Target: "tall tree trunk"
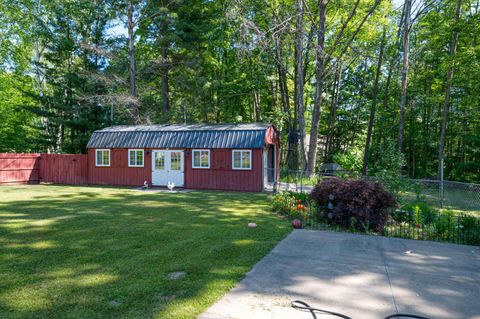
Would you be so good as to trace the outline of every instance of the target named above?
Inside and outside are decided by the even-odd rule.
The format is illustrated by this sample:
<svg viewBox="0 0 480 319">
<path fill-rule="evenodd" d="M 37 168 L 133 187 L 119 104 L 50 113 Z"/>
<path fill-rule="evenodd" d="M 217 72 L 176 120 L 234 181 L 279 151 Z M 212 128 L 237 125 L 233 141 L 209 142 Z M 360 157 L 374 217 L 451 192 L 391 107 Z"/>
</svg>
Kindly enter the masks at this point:
<svg viewBox="0 0 480 319">
<path fill-rule="evenodd" d="M 385 45 L 386 41 L 386 28 L 384 28 L 381 42 L 380 49 L 375 77 L 373 95 L 372 105 L 370 111 L 370 115 L 365 146 L 364 150 L 364 154 L 362 174 L 367 177 L 368 171 L 368 164 L 370 152 L 370 143 L 372 135 L 375 118 L 375 116 L 377 105 L 378 94 L 379 82 L 383 60 L 384 50 Z"/>
<path fill-rule="evenodd" d="M 40 14 L 41 2 L 40 0 L 36 0 L 35 7 L 34 29 L 35 35 L 34 45 L 34 49 L 35 57 L 34 55 L 35 73 L 36 83 L 37 89 L 41 102 L 41 107 L 44 114 L 48 113 L 42 99 L 44 95 L 43 88 L 43 83 L 42 74 L 40 66 L 42 55 L 40 48 L 40 42 L 38 28 L 38 20 L 41 19 Z M 49 118 L 43 114 L 40 119 L 45 136 L 50 136 L 53 134 L 49 128 Z M 48 144 L 47 149 L 47 153 L 51 153 L 53 150 L 52 146 Z"/>
<path fill-rule="evenodd" d="M 409 59 L 409 36 L 411 16 L 411 0 L 405 0 L 404 9 L 404 20 L 403 43 L 403 57 L 402 80 L 402 89 L 400 105 L 399 134 L 398 132 L 398 143 L 399 151 L 402 152 L 403 150 L 404 129 L 405 115 L 406 104 L 407 94 L 408 77 Z"/>
<path fill-rule="evenodd" d="M 438 152 L 438 178 L 440 178 L 442 168 L 442 164 L 445 154 L 445 140 L 447 127 L 448 123 L 448 119 L 450 99 L 451 90 L 454 71 L 454 58 L 456 53 L 458 42 L 458 31 L 454 30 L 452 36 L 450 51 L 450 55 L 452 59 L 452 64 L 449 69 L 447 76 L 446 82 L 444 103 L 443 108 L 442 115 L 442 119 Z M 460 19 L 461 13 L 462 0 L 457 0 L 455 18 L 455 28 Z"/>
<path fill-rule="evenodd" d="M 356 101 L 355 112 L 355 119 L 352 136 L 349 146 L 351 146 L 354 144 L 358 129 L 360 117 L 360 113 L 362 112 L 362 105 L 361 100 L 363 97 L 363 93 L 365 85 L 365 80 L 363 77 L 361 82 Z M 362 74 L 366 71 L 367 67 L 366 59 L 362 64 L 361 68 L 362 72 Z"/>
<path fill-rule="evenodd" d="M 303 4 L 303 0 L 296 0 L 296 8 L 297 12 L 295 42 L 295 88 L 296 86 L 295 95 L 296 113 L 298 129 L 298 142 L 300 145 L 300 166 L 303 171 L 306 167 L 306 159 L 305 144 L 306 132 L 305 113 L 304 96 L 303 53 Z"/>
<path fill-rule="evenodd" d="M 316 76 L 316 87 L 311 124 L 310 139 L 309 144 L 307 166 L 307 172 L 308 176 L 312 176 L 315 173 L 318 144 L 318 130 L 321 112 L 322 96 L 324 89 L 324 82 L 325 72 L 324 74 L 325 58 L 324 46 L 325 40 L 325 31 L 326 9 L 327 4 L 326 0 L 318 0 L 318 6 L 320 18 L 317 34 L 316 59 L 316 66 L 315 70 Z"/>
<path fill-rule="evenodd" d="M 287 135 L 287 142 L 288 144 L 286 156 L 285 156 L 288 169 L 292 170 L 296 169 L 298 162 L 296 154 L 297 143 L 295 141 L 295 137 L 293 127 L 293 122 L 291 117 L 290 102 L 289 92 L 287 82 L 287 74 L 285 66 L 283 64 L 283 55 L 282 51 L 283 45 L 281 35 L 279 32 L 274 35 L 276 68 L 277 70 L 279 82 L 279 87 L 281 99 L 282 110 L 285 115 L 285 123 Z M 274 25 L 278 24 L 275 12 L 273 16 Z"/>
<path fill-rule="evenodd" d="M 260 122 L 261 118 L 260 109 L 260 93 L 258 90 L 254 90 L 253 95 L 253 117 L 254 121 L 259 122 Z"/>
<path fill-rule="evenodd" d="M 138 104 L 136 101 L 136 82 L 135 77 L 136 73 L 135 66 L 135 46 L 134 42 L 135 38 L 134 32 L 133 9 L 133 5 L 131 1 L 128 3 L 127 14 L 128 43 L 129 67 L 129 75 L 130 93 L 130 97 L 132 101 L 130 102 L 132 115 L 132 123 L 136 125 L 139 121 L 139 115 Z"/>
<path fill-rule="evenodd" d="M 331 111 L 328 126 L 328 132 L 326 144 L 325 162 L 331 161 L 333 145 L 334 145 L 335 133 L 335 124 L 337 116 L 337 110 L 339 94 L 340 85 L 342 72 L 342 61 L 337 61 L 337 68 L 333 84 L 331 104 Z"/>
<path fill-rule="evenodd" d="M 162 83 L 161 87 L 162 97 L 162 110 L 164 114 L 164 115 L 170 110 L 169 91 L 169 76 L 168 71 L 169 73 L 168 56 L 168 49 L 166 44 L 163 44 L 162 48 L 161 71 Z"/>
<path fill-rule="evenodd" d="M 404 12 L 403 10 L 400 18 L 396 36 L 398 42 L 394 47 L 395 51 L 390 58 L 389 63 L 387 77 L 384 91 L 382 107 L 384 112 L 386 112 L 388 108 L 388 104 L 390 96 L 390 85 L 393 71 L 396 67 L 397 62 L 396 61 L 398 54 L 399 47 L 401 42 L 400 38 L 403 22 L 404 16 Z M 380 127 L 377 135 L 376 145 L 381 145 L 381 140 L 383 136 L 383 131 L 384 123 Z"/>
</svg>

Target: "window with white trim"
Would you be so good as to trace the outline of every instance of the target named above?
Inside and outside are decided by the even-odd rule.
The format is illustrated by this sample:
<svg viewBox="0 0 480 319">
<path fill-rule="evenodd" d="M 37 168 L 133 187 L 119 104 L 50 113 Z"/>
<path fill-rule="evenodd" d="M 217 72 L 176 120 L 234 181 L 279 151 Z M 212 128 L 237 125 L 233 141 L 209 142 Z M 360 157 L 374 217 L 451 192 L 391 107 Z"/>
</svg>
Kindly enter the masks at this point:
<svg viewBox="0 0 480 319">
<path fill-rule="evenodd" d="M 210 150 L 194 150 L 192 151 L 193 155 L 192 166 L 194 168 L 210 168 Z"/>
<path fill-rule="evenodd" d="M 144 150 L 142 149 L 129 149 L 128 152 L 128 166 L 131 167 L 143 167 L 144 165 Z"/>
<path fill-rule="evenodd" d="M 108 149 L 96 149 L 96 166 L 110 166 L 110 150 Z"/>
<path fill-rule="evenodd" d="M 252 169 L 251 156 L 251 150 L 233 150 L 232 153 L 232 168 L 236 170 L 248 170 Z"/>
</svg>

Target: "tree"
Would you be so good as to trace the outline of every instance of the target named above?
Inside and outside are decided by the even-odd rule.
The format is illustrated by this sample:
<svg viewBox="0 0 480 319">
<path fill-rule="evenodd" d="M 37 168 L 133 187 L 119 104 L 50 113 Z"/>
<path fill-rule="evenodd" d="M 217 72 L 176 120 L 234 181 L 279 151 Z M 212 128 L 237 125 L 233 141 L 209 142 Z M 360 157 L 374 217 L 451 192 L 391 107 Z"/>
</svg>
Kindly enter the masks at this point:
<svg viewBox="0 0 480 319">
<path fill-rule="evenodd" d="M 306 126 L 305 115 L 304 84 L 304 80 L 303 47 L 304 43 L 303 26 L 303 0 L 296 0 L 296 7 L 297 13 L 295 35 L 295 108 L 296 112 L 295 112 L 297 120 L 296 123 L 295 131 L 298 130 L 298 141 L 300 148 L 300 166 L 301 170 L 305 170 L 307 164 L 305 147 L 306 143 Z"/>
<path fill-rule="evenodd" d="M 317 37 L 317 39 L 315 69 L 316 84 L 315 91 L 315 98 L 313 107 L 313 111 L 311 123 L 310 138 L 308 154 L 307 173 L 310 177 L 314 173 L 316 164 L 318 143 L 318 130 L 323 94 L 324 94 L 325 60 L 325 54 L 324 50 L 325 46 L 325 27 L 327 3 L 326 0 L 318 0 L 319 22 Z"/>
<path fill-rule="evenodd" d="M 448 71 L 445 86 L 445 95 L 442 113 L 442 122 L 440 131 L 440 135 L 438 151 L 438 178 L 440 178 L 443 168 L 443 164 L 445 153 L 445 137 L 447 128 L 450 99 L 451 90 L 452 86 L 452 82 L 454 71 L 454 60 L 456 53 L 458 42 L 458 33 L 457 29 L 461 14 L 462 0 L 457 0 L 456 3 L 455 19 L 454 24 L 454 29 L 452 33 L 452 39 L 450 45 L 451 66 Z"/>
<path fill-rule="evenodd" d="M 411 8 L 411 0 L 405 0 L 404 5 L 404 11 L 403 15 L 404 19 L 403 38 L 403 55 L 402 78 L 401 92 L 400 109 L 399 128 L 398 139 L 398 143 L 399 151 L 403 152 L 404 127 L 405 125 L 405 113 L 407 98 L 407 93 L 409 61 L 409 38 L 410 30 Z"/>
<path fill-rule="evenodd" d="M 372 103 L 370 111 L 369 123 L 368 125 L 367 134 L 364 151 L 364 155 L 362 173 L 366 177 L 368 173 L 368 164 L 370 152 L 370 145 L 373 129 L 375 118 L 375 112 L 376 114 L 378 96 L 380 75 L 383 62 L 384 51 L 386 43 L 386 28 L 384 28 L 379 51 L 379 55 L 376 70 L 373 92 Z"/>
</svg>

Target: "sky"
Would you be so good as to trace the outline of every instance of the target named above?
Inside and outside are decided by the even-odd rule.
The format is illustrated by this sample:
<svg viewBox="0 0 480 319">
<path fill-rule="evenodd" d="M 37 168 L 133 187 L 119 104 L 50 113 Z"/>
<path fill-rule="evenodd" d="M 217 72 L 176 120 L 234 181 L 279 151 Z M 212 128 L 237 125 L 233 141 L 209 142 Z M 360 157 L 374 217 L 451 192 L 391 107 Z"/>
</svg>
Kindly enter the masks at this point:
<svg viewBox="0 0 480 319">
<path fill-rule="evenodd" d="M 115 37 L 122 36 L 127 37 L 128 33 L 124 23 L 120 20 L 116 20 L 112 22 L 112 26 L 107 30 L 107 34 L 113 37 Z M 395 9 L 399 8 L 403 5 L 404 1 L 405 0 L 393 0 L 393 8 Z M 413 0 L 414 4 L 413 8 L 415 8 L 417 1 Z"/>
</svg>

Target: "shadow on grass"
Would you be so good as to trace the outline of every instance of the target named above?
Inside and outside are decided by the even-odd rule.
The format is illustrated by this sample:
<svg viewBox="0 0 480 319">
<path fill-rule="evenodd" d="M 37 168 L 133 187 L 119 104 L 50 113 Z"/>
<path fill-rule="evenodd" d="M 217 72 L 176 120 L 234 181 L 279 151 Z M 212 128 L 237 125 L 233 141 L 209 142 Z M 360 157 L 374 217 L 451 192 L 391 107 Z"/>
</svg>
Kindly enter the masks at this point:
<svg viewBox="0 0 480 319">
<path fill-rule="evenodd" d="M 263 194 L 204 192 L 177 193 L 173 194 L 136 192 L 125 189 L 48 186 L 40 186 L 12 188 L 0 194 L 0 318 L 110 318 L 114 317 L 147 318 L 193 318 L 229 289 L 289 231 L 288 225 L 269 212 L 267 197 Z M 176 280 L 168 280 L 168 273 L 183 270 L 187 276 Z M 253 221 L 260 225 L 255 229 L 248 228 L 247 223 Z"/>
</svg>

